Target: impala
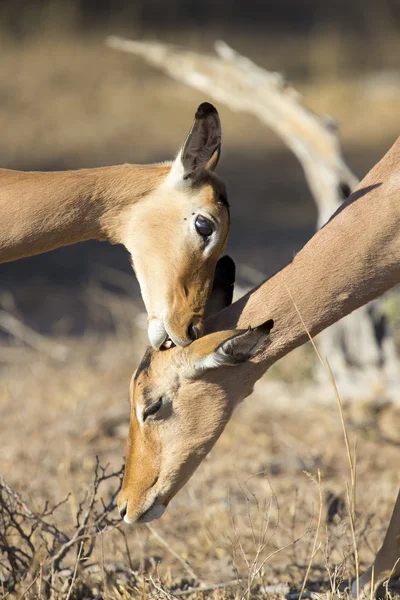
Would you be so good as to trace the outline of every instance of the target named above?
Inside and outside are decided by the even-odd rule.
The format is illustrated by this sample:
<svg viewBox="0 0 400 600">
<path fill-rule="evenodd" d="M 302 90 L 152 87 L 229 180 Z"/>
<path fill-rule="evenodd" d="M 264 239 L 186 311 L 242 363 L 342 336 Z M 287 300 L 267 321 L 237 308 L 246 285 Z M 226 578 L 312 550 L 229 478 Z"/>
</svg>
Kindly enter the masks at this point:
<svg viewBox="0 0 400 600">
<path fill-rule="evenodd" d="M 176 347 L 158 352 L 149 349 L 132 379 L 130 392 L 131 412 L 125 474 L 118 502 L 121 515 L 127 523 L 146 522 L 161 516 L 171 500 L 217 441 L 237 404 L 251 393 L 255 383 L 272 364 L 308 339 L 307 329 L 313 336 L 352 311 L 400 282 L 400 137 L 396 144 L 362 181 L 356 190 L 323 228 L 315 234 L 289 265 L 236 302 L 207 320 L 206 335 L 184 348 Z M 399 573 L 400 541 L 400 502 L 399 498 L 383 545 L 374 564 L 376 582 L 392 570 Z M 368 571 L 360 581 L 365 584 L 369 576 Z"/>
<path fill-rule="evenodd" d="M 94 239 L 123 244 L 131 254 L 133 268 L 138 279 L 148 316 L 148 335 L 153 348 L 159 348 L 168 338 L 178 346 L 184 346 L 199 336 L 203 328 L 205 308 L 209 297 L 216 264 L 226 242 L 229 225 L 229 211 L 224 183 L 213 173 L 219 160 L 221 145 L 221 128 L 218 113 L 210 103 L 203 103 L 198 107 L 192 127 L 175 161 L 151 165 L 125 165 L 60 172 L 28 172 L 0 169 L 0 263 L 18 259 L 82 241 Z"/>
</svg>

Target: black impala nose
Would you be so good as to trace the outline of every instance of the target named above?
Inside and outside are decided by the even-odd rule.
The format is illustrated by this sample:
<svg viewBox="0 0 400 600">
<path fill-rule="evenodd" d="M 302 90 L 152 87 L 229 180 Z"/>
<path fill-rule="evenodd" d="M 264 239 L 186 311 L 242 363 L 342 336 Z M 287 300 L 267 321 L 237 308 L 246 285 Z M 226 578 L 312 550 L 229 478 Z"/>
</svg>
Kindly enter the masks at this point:
<svg viewBox="0 0 400 600">
<path fill-rule="evenodd" d="M 127 501 L 119 510 L 120 515 L 123 520 L 126 515 L 127 511 Z"/>
</svg>

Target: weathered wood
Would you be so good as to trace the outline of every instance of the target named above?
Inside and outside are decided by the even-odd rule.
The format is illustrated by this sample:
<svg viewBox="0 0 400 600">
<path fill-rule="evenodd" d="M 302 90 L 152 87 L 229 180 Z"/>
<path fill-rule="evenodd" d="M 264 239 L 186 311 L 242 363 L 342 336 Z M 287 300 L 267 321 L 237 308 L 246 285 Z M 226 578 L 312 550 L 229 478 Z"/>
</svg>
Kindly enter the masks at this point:
<svg viewBox="0 0 400 600">
<path fill-rule="evenodd" d="M 210 56 L 187 51 L 157 42 L 140 42 L 111 36 L 107 42 L 111 47 L 138 55 L 151 64 L 163 70 L 175 79 L 201 91 L 233 110 L 253 114 L 263 123 L 275 131 L 300 161 L 309 187 L 318 209 L 317 228 L 321 227 L 349 195 L 358 183 L 356 176 L 350 171 L 343 158 L 336 126 L 332 119 L 312 112 L 302 104 L 299 94 L 287 84 L 280 74 L 268 72 L 220 41 L 215 44 L 218 56 Z M 396 354 L 393 336 L 385 319 L 381 300 L 375 300 L 324 331 L 318 338 L 322 355 L 328 357 L 342 396 L 384 396 L 397 399 L 400 383 L 400 363 Z M 325 378 L 324 371 L 317 370 L 318 379 Z"/>
</svg>

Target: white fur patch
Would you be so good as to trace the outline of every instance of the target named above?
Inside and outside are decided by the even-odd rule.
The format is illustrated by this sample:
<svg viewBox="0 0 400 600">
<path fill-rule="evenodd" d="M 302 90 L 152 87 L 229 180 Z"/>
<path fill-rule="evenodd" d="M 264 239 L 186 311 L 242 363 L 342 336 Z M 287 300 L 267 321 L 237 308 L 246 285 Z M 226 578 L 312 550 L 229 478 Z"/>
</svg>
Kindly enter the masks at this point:
<svg viewBox="0 0 400 600">
<path fill-rule="evenodd" d="M 217 352 L 214 352 L 203 358 L 197 361 L 193 364 L 193 368 L 195 373 L 200 373 L 207 370 L 217 368 L 222 365 L 227 364 L 227 356 L 224 351 L 220 348 Z"/>
<path fill-rule="evenodd" d="M 159 349 L 163 343 L 167 340 L 168 336 L 166 330 L 162 321 L 154 318 L 149 321 L 148 328 L 148 336 L 152 346 L 156 349 Z"/>
<path fill-rule="evenodd" d="M 184 169 L 183 164 L 181 158 L 181 149 L 176 158 L 172 164 L 171 168 L 167 176 L 162 185 L 167 187 L 174 188 L 178 186 L 184 182 Z"/>
</svg>

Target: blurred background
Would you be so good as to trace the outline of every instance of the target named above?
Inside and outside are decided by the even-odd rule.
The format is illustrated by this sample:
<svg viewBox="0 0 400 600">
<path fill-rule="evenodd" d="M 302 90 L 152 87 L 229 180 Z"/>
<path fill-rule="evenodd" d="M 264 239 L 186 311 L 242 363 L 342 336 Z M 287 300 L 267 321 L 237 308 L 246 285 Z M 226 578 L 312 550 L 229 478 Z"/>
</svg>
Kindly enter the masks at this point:
<svg viewBox="0 0 400 600">
<path fill-rule="evenodd" d="M 57 170 L 125 163 L 147 163 L 172 158 L 183 141 L 198 104 L 206 98 L 201 94 L 175 82 L 137 58 L 105 47 L 104 36 L 115 33 L 136 39 L 155 39 L 210 53 L 215 39 L 221 39 L 269 70 L 283 72 L 304 97 L 305 104 L 317 112 L 330 114 L 337 119 L 350 168 L 361 178 L 392 144 L 400 129 L 400 4 L 394 0 L 314 1 L 244 2 L 138 1 L 3 0 L 0 5 L 1 64 L 0 77 L 0 165 L 16 169 Z M 223 128 L 223 152 L 219 171 L 226 181 L 232 207 L 232 225 L 228 251 L 241 263 L 267 276 L 286 263 L 314 232 L 316 211 L 298 162 L 277 137 L 252 117 L 233 113 L 221 105 L 220 110 Z M 42 285 L 57 287 L 55 306 L 50 309 L 50 293 L 46 299 L 45 321 L 37 325 L 49 332 L 61 318 L 68 334 L 96 325 L 79 298 L 89 282 L 97 281 L 104 266 L 131 273 L 125 250 L 91 242 L 0 267 L 0 290 L 12 293 L 28 321 L 34 325 L 39 317 L 33 295 L 44 292 Z M 82 305 L 79 311 L 68 309 L 68 320 L 60 296 L 63 285 L 68 285 L 68 302 Z M 29 287 L 29 303 L 18 298 Z M 129 295 L 138 295 L 133 280 Z"/>
<path fill-rule="evenodd" d="M 126 163 L 147 163 L 173 158 L 185 138 L 198 103 L 210 98 L 176 82 L 132 56 L 105 47 L 104 38 L 112 33 L 139 40 L 154 39 L 202 52 L 213 52 L 213 41 L 221 39 L 268 70 L 285 73 L 311 110 L 336 117 L 348 166 L 361 178 L 380 159 L 400 134 L 400 3 L 396 0 L 168 0 L 4 0 L 0 1 L 0 167 L 28 170 L 58 170 Z M 93 241 L 0 266 L 0 473 L 33 503 L 57 502 L 72 490 L 72 495 L 61 519 L 71 526 L 82 488 L 91 480 L 96 455 L 117 468 L 123 460 L 129 410 L 127 401 L 129 379 L 147 343 L 144 309 L 125 249 Z M 267 472 L 281 506 L 283 523 L 293 516 L 293 529 L 283 527 L 274 544 L 284 543 L 310 526 L 315 485 L 302 473 L 319 467 L 332 497 L 344 497 L 343 479 L 348 469 L 338 417 L 309 401 L 324 399 L 298 386 L 311 381 L 313 356 L 306 348 L 284 360 L 267 378 L 293 386 L 289 388 L 263 388 L 237 412 L 224 437 L 157 526 L 175 548 L 211 578 L 232 577 L 231 549 L 225 536 L 232 530 L 227 507 L 228 489 L 234 490 L 229 505 L 241 515 L 236 527 L 250 547 L 252 536 L 243 515 L 247 511 L 238 481 L 262 470 Z M 315 231 L 317 213 L 298 161 L 274 134 L 253 117 L 235 113 L 218 104 L 223 130 L 222 158 L 218 170 L 228 187 L 232 218 L 228 251 L 237 261 L 239 285 L 253 285 L 288 262 Z M 359 404 L 348 409 L 351 426 L 363 448 L 357 454 L 360 482 L 360 510 L 365 528 L 373 522 L 372 537 L 360 553 L 365 565 L 371 559 L 389 515 L 398 483 L 398 450 L 392 441 L 399 436 L 400 416 L 398 408 Z M 307 534 L 296 558 L 281 554 L 273 577 L 300 581 L 313 539 Z M 132 557 L 160 556 L 160 548 L 146 529 L 140 527 L 130 539 Z M 339 522 L 333 534 L 336 562 L 352 547 Z M 105 545 L 105 555 L 124 562 L 127 548 L 115 538 Z M 161 553 L 172 582 L 183 569 L 165 549 Z M 253 482 L 260 495 L 271 492 L 261 477 Z M 400 327 L 399 310 L 393 312 L 393 323 Z M 289 560 L 297 568 L 290 572 L 285 568 Z M 379 483 L 385 468 L 385 484 Z"/>
</svg>

